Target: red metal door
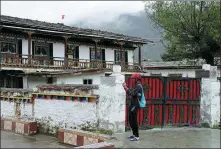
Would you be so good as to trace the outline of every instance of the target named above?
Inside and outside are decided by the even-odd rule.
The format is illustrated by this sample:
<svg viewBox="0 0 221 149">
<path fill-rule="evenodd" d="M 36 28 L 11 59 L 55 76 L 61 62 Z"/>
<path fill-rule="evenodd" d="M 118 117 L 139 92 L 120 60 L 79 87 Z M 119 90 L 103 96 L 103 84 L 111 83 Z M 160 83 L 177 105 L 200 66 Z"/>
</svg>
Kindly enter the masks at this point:
<svg viewBox="0 0 221 149">
<path fill-rule="evenodd" d="M 145 108 L 139 109 L 138 118 L 137 118 L 139 126 L 152 126 L 173 125 L 179 125 L 179 126 L 183 125 L 198 126 L 200 117 L 200 79 L 190 78 L 175 78 L 159 77 L 155 77 L 143 76 L 142 79 L 142 84 L 144 89 L 147 105 Z M 132 88 L 132 80 L 127 75 L 126 82 L 129 88 Z M 126 104 L 126 126 L 129 126 L 128 117 L 128 108 Z"/>
</svg>

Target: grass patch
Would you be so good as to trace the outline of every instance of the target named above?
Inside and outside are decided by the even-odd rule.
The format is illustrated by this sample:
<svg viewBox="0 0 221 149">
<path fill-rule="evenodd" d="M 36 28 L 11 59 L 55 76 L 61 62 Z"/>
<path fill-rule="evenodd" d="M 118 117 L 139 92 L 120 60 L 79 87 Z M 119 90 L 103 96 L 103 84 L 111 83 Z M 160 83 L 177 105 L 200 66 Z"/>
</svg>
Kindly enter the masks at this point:
<svg viewBox="0 0 221 149">
<path fill-rule="evenodd" d="M 202 123 L 201 122 L 200 127 L 205 128 L 210 128 L 210 125 L 209 124 L 205 122 L 206 123 Z"/>
<path fill-rule="evenodd" d="M 213 124 L 212 129 L 220 129 L 220 126 L 218 125 L 214 125 Z"/>
<path fill-rule="evenodd" d="M 82 129 L 80 130 L 87 131 L 95 133 L 103 134 L 107 135 L 111 135 L 114 133 L 112 132 L 114 131 L 100 128 L 88 128 L 82 127 L 84 128 L 80 128 Z"/>
</svg>

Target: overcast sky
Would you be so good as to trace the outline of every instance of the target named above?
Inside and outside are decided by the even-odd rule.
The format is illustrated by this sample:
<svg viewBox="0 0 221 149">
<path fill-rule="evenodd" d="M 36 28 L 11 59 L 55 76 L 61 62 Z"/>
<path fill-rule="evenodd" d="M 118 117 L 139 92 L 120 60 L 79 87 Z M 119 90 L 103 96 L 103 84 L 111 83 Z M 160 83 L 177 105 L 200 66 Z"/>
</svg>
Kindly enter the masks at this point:
<svg viewBox="0 0 221 149">
<path fill-rule="evenodd" d="M 73 21 L 79 21 L 86 20 L 89 22 L 95 22 L 100 23 L 112 20 L 118 16 L 123 13 L 132 13 L 141 12 L 144 8 L 144 3 L 141 1 L 62 1 L 6 1 L 1 1 L 1 14 L 4 15 L 26 18 L 52 22 L 61 22 L 65 24 L 73 23 Z M 61 16 L 65 14 L 65 18 L 62 22 Z"/>
</svg>

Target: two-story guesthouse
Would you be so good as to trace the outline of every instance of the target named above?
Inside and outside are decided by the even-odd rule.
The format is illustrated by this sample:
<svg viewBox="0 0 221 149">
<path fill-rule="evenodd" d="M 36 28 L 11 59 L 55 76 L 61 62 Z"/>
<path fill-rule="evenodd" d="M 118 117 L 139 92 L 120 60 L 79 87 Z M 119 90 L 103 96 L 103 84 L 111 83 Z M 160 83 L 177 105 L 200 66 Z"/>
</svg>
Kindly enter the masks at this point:
<svg viewBox="0 0 221 149">
<path fill-rule="evenodd" d="M 13 88 L 33 88 L 38 85 L 49 84 L 100 84 L 100 76 L 111 73 L 113 64 L 121 64 L 123 73 L 130 73 L 139 72 L 141 69 L 141 46 L 152 41 L 150 41 L 136 37 L 132 37 L 105 31 L 78 28 L 69 26 L 59 23 L 51 23 L 14 17 L 1 15 L 0 36 L 0 49 L 1 53 L 0 58 L 1 65 L 0 76 L 0 87 Z M 137 47 L 139 50 L 139 63 L 133 63 L 133 52 Z"/>
</svg>

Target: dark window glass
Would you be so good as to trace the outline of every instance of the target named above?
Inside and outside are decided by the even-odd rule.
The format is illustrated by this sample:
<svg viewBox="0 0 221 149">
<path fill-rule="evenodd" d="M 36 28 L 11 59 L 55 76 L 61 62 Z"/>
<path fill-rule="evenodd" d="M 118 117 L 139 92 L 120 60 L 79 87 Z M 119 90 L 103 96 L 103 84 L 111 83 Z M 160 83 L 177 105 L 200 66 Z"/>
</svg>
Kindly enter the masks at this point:
<svg viewBox="0 0 221 149">
<path fill-rule="evenodd" d="M 92 84 L 92 79 L 88 79 L 88 84 Z"/>
<path fill-rule="evenodd" d="M 47 84 L 53 84 L 53 77 L 48 77 L 47 80 Z"/>
<path fill-rule="evenodd" d="M 15 55 L 16 51 L 16 44 L 14 43 L 1 42 L 1 50 L 0 51 L 6 53 L 14 53 Z"/>
<path fill-rule="evenodd" d="M 84 79 L 83 82 L 83 84 L 93 84 L 93 80 L 91 79 Z"/>
<path fill-rule="evenodd" d="M 35 56 L 47 56 L 48 54 L 49 48 L 48 47 L 40 46 L 35 46 Z"/>
<path fill-rule="evenodd" d="M 115 55 L 115 61 L 118 61 L 116 62 L 120 61 L 120 51 L 118 50 L 116 50 Z"/>
<path fill-rule="evenodd" d="M 87 84 L 87 80 L 85 78 L 83 81 L 83 84 Z"/>
<path fill-rule="evenodd" d="M 4 78 L 0 77 L 0 87 L 4 87 Z"/>
<path fill-rule="evenodd" d="M 99 47 L 97 50 L 97 60 L 102 60 L 102 52 L 100 51 L 102 51 Z M 95 60 L 95 48 L 90 48 L 91 50 L 91 57 L 90 55 L 91 59 L 91 60 Z"/>
</svg>

